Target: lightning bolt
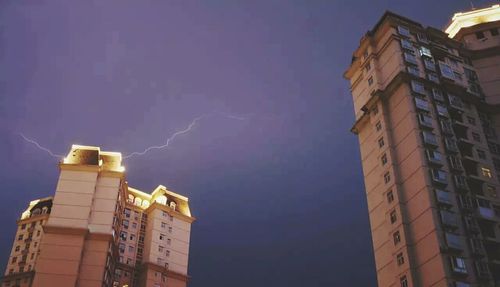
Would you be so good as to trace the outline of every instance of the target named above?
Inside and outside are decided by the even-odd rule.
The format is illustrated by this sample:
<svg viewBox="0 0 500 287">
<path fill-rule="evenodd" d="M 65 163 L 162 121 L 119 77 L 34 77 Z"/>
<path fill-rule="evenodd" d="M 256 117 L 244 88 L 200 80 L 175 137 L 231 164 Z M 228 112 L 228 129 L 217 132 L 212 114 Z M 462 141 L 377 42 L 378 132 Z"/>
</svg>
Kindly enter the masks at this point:
<svg viewBox="0 0 500 287">
<path fill-rule="evenodd" d="M 39 149 L 46 152 L 47 153 L 53 157 L 57 158 L 59 159 L 65 157 L 62 155 L 56 154 L 54 153 L 50 150 L 49 149 L 42 146 L 37 142 L 36 141 L 26 137 L 24 134 L 20 133 L 18 134 L 26 141 L 34 145 Z"/>
<path fill-rule="evenodd" d="M 141 156 L 147 153 L 152 150 L 168 148 L 170 144 L 175 138 L 179 136 L 190 132 L 197 123 L 203 119 L 217 115 L 232 119 L 237 120 L 243 121 L 248 119 L 248 117 L 241 116 L 237 116 L 218 112 L 216 113 L 205 114 L 195 118 L 191 122 L 187 127 L 174 133 L 168 138 L 164 144 L 147 147 L 147 148 L 140 152 L 133 152 L 129 154 L 124 156 L 123 159 L 130 158 L 134 156 Z"/>
</svg>

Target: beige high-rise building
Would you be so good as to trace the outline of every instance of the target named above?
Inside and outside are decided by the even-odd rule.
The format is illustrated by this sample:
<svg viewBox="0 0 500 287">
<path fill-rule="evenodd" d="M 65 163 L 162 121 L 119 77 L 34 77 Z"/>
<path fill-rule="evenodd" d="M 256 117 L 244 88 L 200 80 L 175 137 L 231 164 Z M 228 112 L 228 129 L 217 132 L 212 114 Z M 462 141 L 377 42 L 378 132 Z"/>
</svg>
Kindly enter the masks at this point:
<svg viewBox="0 0 500 287">
<path fill-rule="evenodd" d="M 356 119 L 352 131 L 358 135 L 367 199 L 378 283 L 382 287 L 433 286 L 437 287 L 500 286 L 500 146 L 498 136 L 500 129 L 500 5 L 456 14 L 445 31 L 425 26 L 412 20 L 390 12 L 385 13 L 378 23 L 363 37 L 352 58 L 352 63 L 344 75 L 350 81 Z"/>
<path fill-rule="evenodd" d="M 60 286 L 131 287 L 185 287 L 188 280 L 188 260 L 191 223 L 196 219 L 191 215 L 187 198 L 168 190 L 160 185 L 151 194 L 129 187 L 125 177 L 125 170 L 121 163 L 121 153 L 101 151 L 98 147 L 73 145 L 70 152 L 59 165 L 60 173 L 54 197 L 40 199 L 31 202 L 18 221 L 18 227 L 1 287 L 23 286 L 44 287 Z"/>
</svg>

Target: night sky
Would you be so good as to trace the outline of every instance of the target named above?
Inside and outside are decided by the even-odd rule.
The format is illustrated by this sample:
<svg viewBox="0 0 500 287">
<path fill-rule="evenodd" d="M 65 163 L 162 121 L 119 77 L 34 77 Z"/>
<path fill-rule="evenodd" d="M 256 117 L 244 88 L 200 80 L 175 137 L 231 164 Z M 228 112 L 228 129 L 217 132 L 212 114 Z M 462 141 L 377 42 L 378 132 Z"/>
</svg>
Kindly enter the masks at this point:
<svg viewBox="0 0 500 287">
<path fill-rule="evenodd" d="M 53 195 L 58 175 L 57 160 L 19 137 L 21 132 L 58 154 L 67 154 L 72 143 L 99 146 L 103 149 L 128 153 L 163 143 L 173 133 L 186 127 L 194 118 L 207 113 L 217 113 L 200 121 L 190 133 L 177 137 L 168 148 L 125 160 L 129 185 L 150 193 L 159 184 L 190 198 L 192 214 L 199 219 L 192 226 L 189 273 L 193 277 L 189 287 L 262 286 L 375 286 L 376 279 L 357 138 L 349 132 L 354 118 L 348 83 L 342 76 L 362 35 L 373 26 L 386 9 L 439 28 L 445 27 L 454 12 L 470 8 L 470 1 L 445 0 L 435 1 L 372 0 L 360 1 L 269 1 L 38 1 L 0 1 L 0 179 L 3 202 L 0 220 L 0 269 L 4 271 L 16 228 L 15 221 L 31 199 Z M 223 117 L 222 113 L 248 117 L 244 121 Z M 478 7 L 489 1 L 474 1 Z"/>
</svg>

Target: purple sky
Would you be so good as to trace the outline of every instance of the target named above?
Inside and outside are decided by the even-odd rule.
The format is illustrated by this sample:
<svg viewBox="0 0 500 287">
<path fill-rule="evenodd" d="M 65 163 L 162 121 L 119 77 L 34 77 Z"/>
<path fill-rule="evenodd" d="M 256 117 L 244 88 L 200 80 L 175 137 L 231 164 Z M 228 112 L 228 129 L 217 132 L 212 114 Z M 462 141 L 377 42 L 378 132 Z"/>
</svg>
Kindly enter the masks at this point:
<svg viewBox="0 0 500 287">
<path fill-rule="evenodd" d="M 439 28 L 446 24 L 454 12 L 470 8 L 470 1 L 403 1 L 399 0 L 329 1 L 53 1 L 28 1 L 0 1 L 0 179 L 4 204 L 0 219 L 0 268 L 3 273 L 14 235 L 15 221 L 30 199 L 53 195 L 58 173 L 56 160 L 21 139 L 19 131 L 58 153 L 65 154 L 73 143 L 101 146 L 105 150 L 130 152 L 142 150 L 150 145 L 163 143 L 172 133 L 187 126 L 196 116 L 215 111 L 238 115 L 253 114 L 248 120 L 242 121 L 216 116 L 204 119 L 188 134 L 177 137 L 168 149 L 125 160 L 130 185 L 148 192 L 160 184 L 189 197 L 193 214 L 199 219 L 192 227 L 190 263 L 191 287 L 232 286 L 371 286 L 375 284 L 374 266 L 357 140 L 349 131 L 353 121 L 352 103 L 347 82 L 342 77 L 361 36 L 374 25 L 384 11 L 388 9 Z M 478 6 L 489 1 L 474 1 Z"/>
</svg>

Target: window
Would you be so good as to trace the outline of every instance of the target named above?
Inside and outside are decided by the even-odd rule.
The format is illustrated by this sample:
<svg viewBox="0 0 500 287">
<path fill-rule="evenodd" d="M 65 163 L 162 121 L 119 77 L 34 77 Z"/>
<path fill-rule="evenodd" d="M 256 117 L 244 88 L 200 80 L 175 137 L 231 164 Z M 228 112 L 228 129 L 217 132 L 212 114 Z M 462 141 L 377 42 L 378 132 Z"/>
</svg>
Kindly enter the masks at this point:
<svg viewBox="0 0 500 287">
<path fill-rule="evenodd" d="M 389 171 L 388 173 L 387 171 L 384 175 L 384 181 L 386 184 L 390 182 L 391 178 Z"/>
<path fill-rule="evenodd" d="M 418 77 L 420 76 L 420 72 L 417 66 L 410 65 L 412 66 L 408 66 L 407 69 L 408 73 L 412 74 L 413 75 Z"/>
<path fill-rule="evenodd" d="M 424 59 L 424 64 L 425 68 L 432 71 L 436 71 L 436 69 L 434 61 L 430 59 Z"/>
<path fill-rule="evenodd" d="M 419 41 L 423 43 L 427 43 L 429 42 L 427 37 L 426 35 L 422 33 L 418 33 L 417 36 L 418 41 Z"/>
<path fill-rule="evenodd" d="M 125 251 L 125 249 L 126 245 L 122 243 L 120 243 L 119 246 L 119 251 L 120 253 L 124 253 Z"/>
<path fill-rule="evenodd" d="M 394 224 L 397 220 L 397 215 L 395 210 L 393 210 L 390 214 L 390 220 L 391 224 Z"/>
<path fill-rule="evenodd" d="M 477 39 L 484 39 L 485 37 L 484 33 L 483 31 L 479 31 L 475 33 Z"/>
<path fill-rule="evenodd" d="M 387 163 L 387 155 L 384 153 L 381 158 L 381 161 L 382 165 L 388 164 Z"/>
<path fill-rule="evenodd" d="M 166 256 L 169 257 L 170 255 L 170 250 L 166 250 Z"/>
<path fill-rule="evenodd" d="M 371 66 L 369 62 L 365 65 L 365 71 L 368 72 L 371 68 Z"/>
<path fill-rule="evenodd" d="M 131 214 L 131 210 L 126 208 L 125 210 L 124 208 L 124 211 L 125 217 L 129 218 Z"/>
<path fill-rule="evenodd" d="M 420 55 L 422 56 L 426 56 L 432 58 L 432 56 L 431 52 L 428 48 L 424 47 L 420 47 Z"/>
<path fill-rule="evenodd" d="M 400 278 L 400 286 L 403 287 L 409 287 L 407 278 L 408 277 L 404 276 Z"/>
<path fill-rule="evenodd" d="M 22 224 L 21 226 L 21 230 L 24 230 L 26 228 L 26 224 Z"/>
<path fill-rule="evenodd" d="M 129 221 L 127 220 L 123 220 L 122 224 L 125 229 L 128 229 L 129 225 Z"/>
<path fill-rule="evenodd" d="M 415 55 L 412 54 L 408 52 L 404 52 L 404 57 L 405 61 L 416 65 L 418 64 L 417 60 L 415 56 Z"/>
<path fill-rule="evenodd" d="M 460 273 L 467 274 L 467 270 L 466 265 L 464 258 L 456 257 L 451 257 L 450 259 L 451 267 L 454 272 Z"/>
<path fill-rule="evenodd" d="M 482 150 L 478 149 L 477 150 L 477 154 L 480 159 L 486 159 L 486 152 Z"/>
<path fill-rule="evenodd" d="M 165 236 L 164 234 L 160 234 L 159 237 L 160 240 L 162 240 L 166 237 Z"/>
<path fill-rule="evenodd" d="M 491 152 L 492 153 L 498 155 L 500 155 L 500 145 L 492 142 L 488 142 L 488 146 Z"/>
<path fill-rule="evenodd" d="M 370 87 L 373 83 L 373 77 L 369 77 L 371 78 L 368 78 L 368 83 Z"/>
<path fill-rule="evenodd" d="M 169 233 L 172 233 L 173 229 L 174 228 L 170 227 L 168 229 Z"/>
<path fill-rule="evenodd" d="M 127 239 L 127 234 L 128 236 L 127 232 L 122 231 L 120 234 L 120 238 L 122 241 L 126 241 Z"/>
<path fill-rule="evenodd" d="M 415 103 L 417 108 L 421 110 L 428 111 L 430 111 L 429 105 L 427 101 L 423 99 L 417 98 L 415 98 Z"/>
<path fill-rule="evenodd" d="M 400 233 L 401 232 L 397 231 L 394 233 L 393 234 L 394 245 L 396 245 L 401 242 L 401 238 Z"/>
<path fill-rule="evenodd" d="M 167 224 L 165 222 L 161 222 L 161 228 L 166 228 Z"/>
<path fill-rule="evenodd" d="M 392 203 L 394 200 L 394 195 L 392 190 L 391 189 L 388 193 L 387 191 L 387 195 L 386 195 L 388 203 Z"/>
<path fill-rule="evenodd" d="M 454 78 L 459 81 L 462 81 L 463 78 L 461 73 L 454 71 L 453 74 L 454 74 Z"/>
<path fill-rule="evenodd" d="M 453 80 L 455 79 L 454 74 L 454 72 L 450 66 L 444 63 L 440 62 L 439 64 L 441 73 L 443 77 L 445 77 L 449 79 Z"/>
<path fill-rule="evenodd" d="M 413 46 L 411 42 L 409 40 L 405 39 L 401 39 L 401 46 L 405 49 L 407 49 L 413 51 Z"/>
<path fill-rule="evenodd" d="M 31 253 L 30 259 L 34 259 L 35 253 Z"/>
<path fill-rule="evenodd" d="M 174 218 L 171 214 L 169 217 L 169 218 L 172 223 L 174 219 Z"/>
<path fill-rule="evenodd" d="M 440 189 L 435 189 L 435 192 L 437 200 L 440 203 L 448 204 L 452 204 L 453 203 L 451 198 L 453 197 L 450 194 L 450 193 Z"/>
<path fill-rule="evenodd" d="M 428 131 L 426 131 L 422 132 L 422 134 L 424 143 L 432 145 L 438 145 L 436 137 L 433 133 Z"/>
<path fill-rule="evenodd" d="M 463 249 L 462 242 L 459 236 L 455 234 L 447 232 L 445 232 L 445 237 L 448 247 L 459 249 Z"/>
<path fill-rule="evenodd" d="M 19 235 L 17 240 L 19 241 L 23 240 L 23 234 Z"/>
<path fill-rule="evenodd" d="M 40 236 L 41 232 L 42 231 L 38 230 L 36 236 Z"/>
<path fill-rule="evenodd" d="M 438 101 L 444 101 L 444 97 L 442 92 L 440 90 L 434 89 L 432 91 L 433 98 Z"/>
<path fill-rule="evenodd" d="M 440 82 L 439 79 L 438 75 L 434 73 L 429 72 L 427 75 L 428 80 L 432 81 L 433 82 L 438 83 Z"/>
<path fill-rule="evenodd" d="M 445 171 L 438 169 L 432 169 L 431 172 L 432 178 L 435 182 L 442 183 L 447 183 L 447 174 Z"/>
<path fill-rule="evenodd" d="M 135 222 L 132 223 L 132 228 L 136 229 L 137 227 L 137 223 Z"/>
<path fill-rule="evenodd" d="M 382 137 L 378 140 L 379 148 L 382 148 L 383 147 L 385 143 L 384 142 L 384 138 Z"/>
<path fill-rule="evenodd" d="M 16 246 L 15 250 L 16 252 L 20 250 L 20 246 Z"/>
<path fill-rule="evenodd" d="M 403 26 L 398 26 L 397 29 L 399 34 L 405 36 L 410 36 L 410 32 L 408 28 Z"/>
<path fill-rule="evenodd" d="M 136 236 L 134 234 L 130 234 L 129 240 L 130 239 L 132 241 L 134 241 Z"/>
<path fill-rule="evenodd" d="M 170 245 L 171 244 L 171 240 L 169 237 L 167 240 L 167 244 Z"/>
<path fill-rule="evenodd" d="M 488 168 L 483 167 L 481 168 L 482 174 L 485 177 L 492 178 L 492 174 L 490 169 Z"/>
<path fill-rule="evenodd" d="M 497 28 L 494 28 L 490 29 L 490 32 L 492 36 L 498 36 L 499 34 L 499 32 Z"/>
<path fill-rule="evenodd" d="M 438 115 L 445 117 L 448 117 L 448 111 L 446 107 L 440 104 L 436 104 L 436 108 Z"/>
<path fill-rule="evenodd" d="M 16 263 L 17 261 L 17 257 L 13 257 L 11 261 L 11 263 Z"/>
<path fill-rule="evenodd" d="M 163 217 L 167 217 L 168 215 L 168 213 L 164 211 L 162 211 L 162 215 Z"/>
<path fill-rule="evenodd" d="M 411 87 L 414 92 L 424 95 L 426 95 L 425 87 L 424 84 L 421 83 L 417 81 L 411 81 Z"/>
<path fill-rule="evenodd" d="M 480 142 L 481 142 L 481 138 L 479 134 L 474 132 L 471 133 L 473 139 L 475 140 L 473 141 Z"/>
<path fill-rule="evenodd" d="M 130 252 L 134 252 L 134 246 L 130 245 L 128 247 L 128 251 Z"/>
<path fill-rule="evenodd" d="M 375 126 L 376 127 L 376 131 L 380 131 L 382 128 L 381 122 L 379 121 L 378 121 Z"/>
<path fill-rule="evenodd" d="M 159 246 L 158 249 L 158 251 L 162 253 L 164 251 L 164 247 L 163 246 Z"/>
<path fill-rule="evenodd" d="M 377 115 L 379 111 L 377 106 L 376 106 L 374 107 L 373 107 L 372 111 L 374 115 Z"/>
<path fill-rule="evenodd" d="M 399 253 L 398 255 L 397 253 L 397 261 L 398 265 L 403 265 L 405 261 L 404 258 L 403 253 Z"/>
</svg>

